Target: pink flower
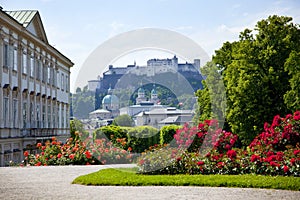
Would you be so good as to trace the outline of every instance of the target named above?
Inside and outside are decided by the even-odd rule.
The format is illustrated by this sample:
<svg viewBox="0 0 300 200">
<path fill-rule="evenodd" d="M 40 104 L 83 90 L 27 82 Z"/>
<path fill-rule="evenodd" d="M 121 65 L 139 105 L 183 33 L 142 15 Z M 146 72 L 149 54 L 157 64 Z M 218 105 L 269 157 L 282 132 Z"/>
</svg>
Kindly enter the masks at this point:
<svg viewBox="0 0 300 200">
<path fill-rule="evenodd" d="M 145 163 L 145 159 L 144 161 L 143 159 L 139 161 L 139 164 L 142 165 Z"/>
</svg>

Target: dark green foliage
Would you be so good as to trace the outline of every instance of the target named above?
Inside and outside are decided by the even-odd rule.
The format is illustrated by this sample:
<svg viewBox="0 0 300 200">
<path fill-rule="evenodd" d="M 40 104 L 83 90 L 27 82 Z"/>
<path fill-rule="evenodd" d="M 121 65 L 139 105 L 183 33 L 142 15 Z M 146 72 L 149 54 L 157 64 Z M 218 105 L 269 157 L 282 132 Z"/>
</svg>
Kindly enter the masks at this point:
<svg viewBox="0 0 300 200">
<path fill-rule="evenodd" d="M 168 125 L 163 127 L 162 127 L 160 131 L 160 143 L 161 145 L 165 144 L 169 144 L 174 138 L 174 134 L 177 132 L 175 131 L 181 127 L 177 125 Z"/>
<path fill-rule="evenodd" d="M 130 146 L 131 147 L 133 152 L 140 153 L 152 146 L 159 144 L 159 132 L 157 129 L 150 126 L 128 127 L 123 127 L 111 125 L 109 126 L 104 126 L 98 129 L 94 132 L 94 139 L 98 139 L 105 138 L 109 140 L 115 145 L 119 147 L 123 148 L 127 150 Z M 119 141 L 117 140 L 124 138 L 125 138 L 125 140 L 126 144 L 120 145 Z"/>
<path fill-rule="evenodd" d="M 257 134 L 263 130 L 263 126 L 260 122 L 262 121 L 271 122 L 273 117 L 278 114 L 283 115 L 294 111 L 299 108 L 299 72 L 300 32 L 299 25 L 292 24 L 292 17 L 278 16 L 274 15 L 265 20 L 262 20 L 257 23 L 255 30 L 257 34 L 253 35 L 251 30 L 247 29 L 241 33 L 239 41 L 233 42 L 226 42 L 216 53 L 213 57 L 213 61 L 216 65 L 218 71 L 223 77 L 226 93 L 226 102 L 227 106 L 226 115 L 226 121 L 233 133 L 238 134 L 244 145 L 247 145 Z M 215 91 L 210 89 L 206 79 L 206 87 L 203 91 L 197 92 L 199 106 L 198 107 L 198 115 L 202 115 L 200 119 L 209 117 L 214 118 L 211 114 L 214 108 L 212 98 L 215 96 L 210 92 L 220 91 L 217 86 Z M 216 73 L 216 68 L 211 64 L 211 71 Z"/>
<path fill-rule="evenodd" d="M 129 115 L 125 114 L 121 115 L 115 118 L 112 123 L 114 125 L 119 126 L 132 127 L 134 125 L 134 121 L 133 120 Z"/>
<path fill-rule="evenodd" d="M 75 137 L 79 137 L 77 136 L 80 134 L 80 135 L 81 138 L 79 138 L 83 141 L 86 137 L 87 138 L 89 134 L 87 131 L 85 131 L 83 123 L 80 120 L 76 119 L 72 119 L 74 120 L 70 120 L 70 133 L 72 138 L 75 139 Z M 80 133 L 75 135 L 75 132 L 79 132 Z"/>
<path fill-rule="evenodd" d="M 127 134 L 128 130 L 125 128 L 119 126 L 111 125 L 109 126 L 104 126 L 98 129 L 94 132 L 94 139 L 98 139 L 107 138 L 107 139 L 112 141 L 113 143 L 116 139 L 117 138 L 127 138 Z"/>
<path fill-rule="evenodd" d="M 149 126 L 138 126 L 140 127 L 136 127 L 129 129 L 128 134 L 128 146 L 130 146 L 133 150 L 133 152 L 140 153 L 147 149 L 151 146 L 158 144 L 160 139 L 159 136 L 160 136 L 159 132 L 156 128 Z"/>
</svg>

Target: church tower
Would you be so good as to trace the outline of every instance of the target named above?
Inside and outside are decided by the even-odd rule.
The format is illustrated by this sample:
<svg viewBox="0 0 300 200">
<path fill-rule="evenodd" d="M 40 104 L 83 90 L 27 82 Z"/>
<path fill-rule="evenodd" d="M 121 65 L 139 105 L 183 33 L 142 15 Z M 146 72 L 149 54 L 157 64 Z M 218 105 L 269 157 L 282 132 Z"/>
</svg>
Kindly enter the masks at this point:
<svg viewBox="0 0 300 200">
<path fill-rule="evenodd" d="M 138 97 L 136 99 L 136 103 L 137 105 L 144 101 L 146 101 L 145 92 L 145 90 L 141 87 L 140 89 L 139 87 L 138 93 Z"/>
<path fill-rule="evenodd" d="M 159 100 L 155 85 L 154 83 L 153 88 L 151 92 L 151 97 L 150 101 L 155 104 L 158 104 Z"/>
</svg>

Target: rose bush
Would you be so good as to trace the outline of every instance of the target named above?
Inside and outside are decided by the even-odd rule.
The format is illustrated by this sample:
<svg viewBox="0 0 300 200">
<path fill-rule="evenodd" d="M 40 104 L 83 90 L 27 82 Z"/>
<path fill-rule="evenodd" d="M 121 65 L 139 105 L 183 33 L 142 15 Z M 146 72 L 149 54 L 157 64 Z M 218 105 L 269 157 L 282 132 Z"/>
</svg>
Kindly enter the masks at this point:
<svg viewBox="0 0 300 200">
<path fill-rule="evenodd" d="M 195 127 L 190 127 L 186 124 L 180 129 L 178 129 L 174 137 L 178 146 L 166 148 L 160 147 L 147 151 L 138 159 L 139 173 L 162 174 L 176 174 L 180 173 L 199 174 L 246 174 L 250 173 L 266 175 L 287 175 L 300 176 L 300 112 L 296 111 L 293 115 L 288 115 L 283 119 L 279 115 L 274 117 L 272 125 L 265 124 L 265 130 L 253 140 L 249 146 L 245 148 L 234 148 L 238 139 L 237 135 L 221 130 L 218 126 L 217 120 L 207 120 Z M 160 166 L 159 162 L 163 162 L 165 159 L 171 164 L 162 163 Z"/>
<path fill-rule="evenodd" d="M 89 137 L 82 141 L 80 140 L 80 136 L 79 132 L 75 132 L 75 136 L 67 140 L 65 144 L 59 141 L 54 137 L 53 137 L 51 141 L 47 141 L 45 144 L 39 143 L 36 145 L 40 152 L 37 154 L 31 154 L 27 151 L 24 150 L 25 164 L 30 165 L 38 166 L 45 165 L 71 165 L 69 164 L 77 165 L 102 164 L 123 163 L 127 163 L 132 162 L 132 155 L 130 152 L 130 147 L 126 150 L 113 146 L 111 142 L 104 139 L 99 139 L 93 140 Z M 124 145 L 120 139 L 120 146 Z"/>
</svg>

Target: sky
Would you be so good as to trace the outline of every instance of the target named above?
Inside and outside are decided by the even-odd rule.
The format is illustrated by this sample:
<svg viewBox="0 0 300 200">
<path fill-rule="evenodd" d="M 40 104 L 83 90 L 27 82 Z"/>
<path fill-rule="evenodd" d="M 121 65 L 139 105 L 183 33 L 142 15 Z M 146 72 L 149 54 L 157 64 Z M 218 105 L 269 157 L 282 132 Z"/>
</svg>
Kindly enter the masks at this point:
<svg viewBox="0 0 300 200">
<path fill-rule="evenodd" d="M 246 28 L 254 29 L 256 22 L 262 19 L 266 19 L 270 15 L 283 15 L 293 17 L 293 23 L 300 24 L 300 1 L 296 0 L 242 0 L 238 1 L 234 0 L 208 0 L 114 0 L 12 0 L 0 0 L 0 4 L 4 10 L 38 10 L 41 16 L 44 27 L 50 44 L 73 61 L 74 65 L 71 71 L 71 91 L 75 90 L 74 84 L 79 74 L 81 68 L 88 57 L 97 47 L 106 41 L 120 34 L 130 31 L 143 28 L 156 28 L 174 31 L 191 39 L 201 46 L 210 58 L 214 53 L 214 51 L 220 48 L 224 42 L 238 40 L 239 33 Z M 112 60 L 111 64 L 115 66 L 124 66 L 131 64 L 135 61 L 139 65 L 145 65 L 147 60 L 153 58 L 162 58 L 174 56 L 169 53 L 156 50 L 140 50 L 142 51 L 129 54 L 117 59 Z M 102 74 L 104 68 L 100 68 L 94 77 L 87 77 L 88 80 L 96 79 L 98 75 Z"/>
</svg>

